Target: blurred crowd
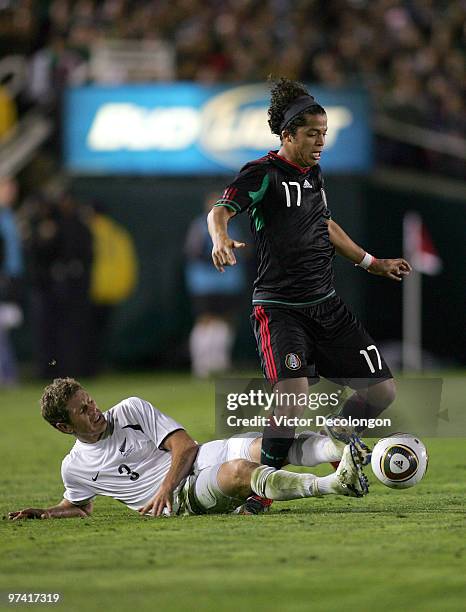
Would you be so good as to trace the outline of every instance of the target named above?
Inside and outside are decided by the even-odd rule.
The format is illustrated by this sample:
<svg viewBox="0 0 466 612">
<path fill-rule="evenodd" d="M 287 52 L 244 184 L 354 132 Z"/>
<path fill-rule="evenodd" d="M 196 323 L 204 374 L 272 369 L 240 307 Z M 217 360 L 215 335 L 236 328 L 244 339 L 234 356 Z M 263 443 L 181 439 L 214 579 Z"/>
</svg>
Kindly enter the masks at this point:
<svg viewBox="0 0 466 612">
<path fill-rule="evenodd" d="M 265 80 L 270 73 L 335 88 L 346 86 L 363 86 L 370 91 L 375 107 L 409 123 L 463 137 L 466 130 L 465 95 L 465 70 L 466 6 L 463 0 L 221 0 L 76 0 L 3 0 L 0 53 L 25 53 L 31 58 L 30 93 L 45 102 L 67 83 L 85 82 L 89 75 L 88 62 L 94 44 L 106 39 L 161 40 L 168 42 L 174 49 L 176 61 L 174 79 L 209 83 Z"/>
<path fill-rule="evenodd" d="M 43 378 L 56 374 L 60 376 L 67 371 L 76 371 L 81 376 L 91 375 L 93 368 L 90 349 L 91 303 L 89 292 L 92 260 L 92 235 L 81 206 L 66 192 L 57 200 L 40 195 L 29 199 L 22 209 L 20 219 L 25 252 L 29 266 L 27 272 L 28 302 L 37 374 Z"/>
<path fill-rule="evenodd" d="M 111 314 L 115 305 L 129 297 L 135 287 L 137 278 L 137 265 L 134 247 L 127 230 L 102 211 L 99 204 L 80 201 L 65 190 L 59 193 L 39 193 L 26 197 L 20 208 L 14 211 L 18 193 L 18 183 L 13 177 L 2 177 L 0 181 L 0 386 L 12 386 L 18 383 L 17 359 L 10 336 L 25 323 L 29 346 L 25 350 L 33 355 L 34 375 L 44 379 L 59 376 L 87 377 L 95 375 L 104 367 L 105 347 Z"/>
<path fill-rule="evenodd" d="M 15 180 L 6 177 L 0 179 L 0 386 L 10 386 L 16 383 L 18 375 L 17 365 L 14 348 L 10 338 L 11 330 L 21 325 L 23 319 L 20 305 L 20 285 L 23 274 L 23 253 L 13 207 L 17 197 L 17 184 Z"/>
<path fill-rule="evenodd" d="M 206 84 L 263 81 L 270 75 L 286 77 L 331 88 L 363 87 L 370 93 L 374 107 L 394 122 L 391 129 L 403 131 L 405 124 L 431 130 L 435 141 L 437 132 L 464 141 L 466 130 L 465 86 L 466 0 L 118 0 L 0 0 L 0 64 L 6 74 L 5 59 L 23 55 L 26 88 L 18 93 L 8 80 L 0 81 L 0 142 L 16 123 L 17 117 L 36 104 L 58 120 L 61 96 L 64 86 L 84 84 L 91 79 L 90 61 L 96 44 L 110 40 L 163 41 L 174 51 L 174 80 L 191 80 Z M 30 197 L 20 208 L 17 220 L 13 212 L 18 193 L 15 179 L 0 176 L 0 384 L 14 384 L 18 374 L 9 335 L 23 322 L 22 310 L 28 311 L 36 358 L 36 373 L 46 378 L 59 374 L 90 375 L 99 370 L 99 350 L 113 304 L 130 294 L 136 277 L 133 249 L 127 236 L 94 208 L 80 204 L 66 193 L 55 199 L 43 195 Z M 214 318 L 209 287 L 208 250 L 203 224 L 194 220 L 186 243 L 187 283 L 196 320 L 190 340 L 193 371 L 202 377 L 220 364 L 229 365 L 235 326 L 230 311 Z M 375 154 L 379 162 L 420 168 L 463 178 L 464 158 L 443 154 L 441 143 L 431 148 L 407 144 L 400 138 L 378 135 Z M 241 294 L 243 281 L 235 278 L 226 290 Z M 60 145 L 47 148 L 58 161 Z M 199 337 L 213 337 L 208 347 Z M 118 260 L 118 281 L 113 271 Z"/>
<path fill-rule="evenodd" d="M 15 386 L 19 381 L 16 352 L 18 345 L 33 368 L 33 375 L 42 379 L 67 376 L 92 377 L 110 365 L 108 341 L 112 326 L 112 314 L 116 306 L 131 296 L 137 287 L 139 262 L 132 236 L 128 230 L 105 212 L 103 205 L 76 197 L 62 185 L 56 183 L 54 188 L 37 192 L 22 198 L 17 179 L 3 176 L 0 180 L 0 387 Z M 212 242 L 207 230 L 206 214 L 218 199 L 218 192 L 205 193 L 204 210 L 191 220 L 187 228 L 184 249 L 184 271 L 186 292 L 190 302 L 193 325 L 186 348 L 194 376 L 202 378 L 230 370 L 238 322 L 238 315 L 245 298 L 247 283 L 246 263 L 250 255 L 248 248 L 236 267 L 226 269 L 220 276 L 211 263 Z M 233 227 L 231 236 L 241 241 L 241 231 Z"/>
</svg>

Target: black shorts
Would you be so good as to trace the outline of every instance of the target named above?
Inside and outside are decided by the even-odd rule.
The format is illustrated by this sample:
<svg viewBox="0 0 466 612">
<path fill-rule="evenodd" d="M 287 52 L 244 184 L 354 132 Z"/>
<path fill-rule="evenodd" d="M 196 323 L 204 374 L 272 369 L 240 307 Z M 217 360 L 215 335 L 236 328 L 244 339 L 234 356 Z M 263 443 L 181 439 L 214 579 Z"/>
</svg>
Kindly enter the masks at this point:
<svg viewBox="0 0 466 612">
<path fill-rule="evenodd" d="M 265 378 L 273 385 L 278 381 L 290 378 L 307 377 L 311 384 L 318 381 L 320 376 L 355 389 L 367 387 L 392 377 L 390 370 L 379 351 L 374 341 L 361 324 L 339 297 L 335 296 L 323 302 L 309 307 L 301 308 L 281 306 L 258 305 L 254 307 L 251 320 Z"/>
</svg>

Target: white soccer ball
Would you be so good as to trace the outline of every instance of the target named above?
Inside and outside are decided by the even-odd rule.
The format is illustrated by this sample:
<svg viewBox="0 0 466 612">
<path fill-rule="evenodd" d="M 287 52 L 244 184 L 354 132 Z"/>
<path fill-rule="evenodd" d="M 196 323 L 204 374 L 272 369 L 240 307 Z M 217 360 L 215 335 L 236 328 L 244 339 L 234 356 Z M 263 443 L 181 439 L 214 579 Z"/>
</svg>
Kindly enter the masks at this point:
<svg viewBox="0 0 466 612">
<path fill-rule="evenodd" d="M 402 433 L 396 433 L 389 437 L 379 440 L 373 450 L 371 460 L 372 470 L 378 480 L 388 487 L 396 489 L 403 489 L 411 487 L 420 482 L 426 472 L 428 464 L 428 454 L 425 446 L 419 438 L 410 434 Z"/>
</svg>

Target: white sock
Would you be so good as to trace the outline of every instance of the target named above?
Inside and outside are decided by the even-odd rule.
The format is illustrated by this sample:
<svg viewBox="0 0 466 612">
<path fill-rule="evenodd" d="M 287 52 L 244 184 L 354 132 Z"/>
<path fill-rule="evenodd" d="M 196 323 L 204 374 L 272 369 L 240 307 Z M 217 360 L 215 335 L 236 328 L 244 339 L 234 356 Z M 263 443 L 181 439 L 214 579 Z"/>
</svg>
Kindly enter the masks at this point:
<svg viewBox="0 0 466 612">
<path fill-rule="evenodd" d="M 303 431 L 295 439 L 288 453 L 288 460 L 291 465 L 311 467 L 323 463 L 337 461 L 341 459 L 342 451 L 338 450 L 330 438 L 310 431 Z"/>
<path fill-rule="evenodd" d="M 318 477 L 316 483 L 318 492 L 320 495 L 335 494 L 336 490 L 337 478 L 335 472 L 324 477 Z"/>
<path fill-rule="evenodd" d="M 336 492 L 331 489 L 331 482 L 336 478 L 334 474 L 323 478 L 319 478 L 312 474 L 301 474 L 290 472 L 283 470 L 276 470 L 268 466 L 260 466 L 253 471 L 251 475 L 251 488 L 257 495 L 274 500 L 282 501 L 323 495 Z"/>
</svg>

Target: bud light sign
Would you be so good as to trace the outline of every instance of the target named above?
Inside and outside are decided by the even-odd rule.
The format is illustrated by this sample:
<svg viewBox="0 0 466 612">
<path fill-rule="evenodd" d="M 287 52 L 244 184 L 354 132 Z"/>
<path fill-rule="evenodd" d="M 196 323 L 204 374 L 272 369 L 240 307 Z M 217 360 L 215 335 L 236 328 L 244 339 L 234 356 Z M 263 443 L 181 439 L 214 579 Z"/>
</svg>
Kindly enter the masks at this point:
<svg viewBox="0 0 466 612">
<path fill-rule="evenodd" d="M 280 140 L 271 134 L 267 121 L 267 110 L 269 103 L 269 88 L 265 84 L 213 87 L 184 83 L 166 85 L 136 85 L 117 87 L 104 87 L 92 86 L 68 89 L 64 105 L 64 154 L 66 168 L 74 173 L 95 174 L 229 174 L 236 172 L 246 162 L 264 155 L 268 150 L 280 148 Z M 321 164 L 324 171 L 345 172 L 366 172 L 371 162 L 371 139 L 368 121 L 368 100 L 362 91 L 331 91 L 312 87 L 311 92 L 327 111 L 329 131 Z"/>
</svg>

